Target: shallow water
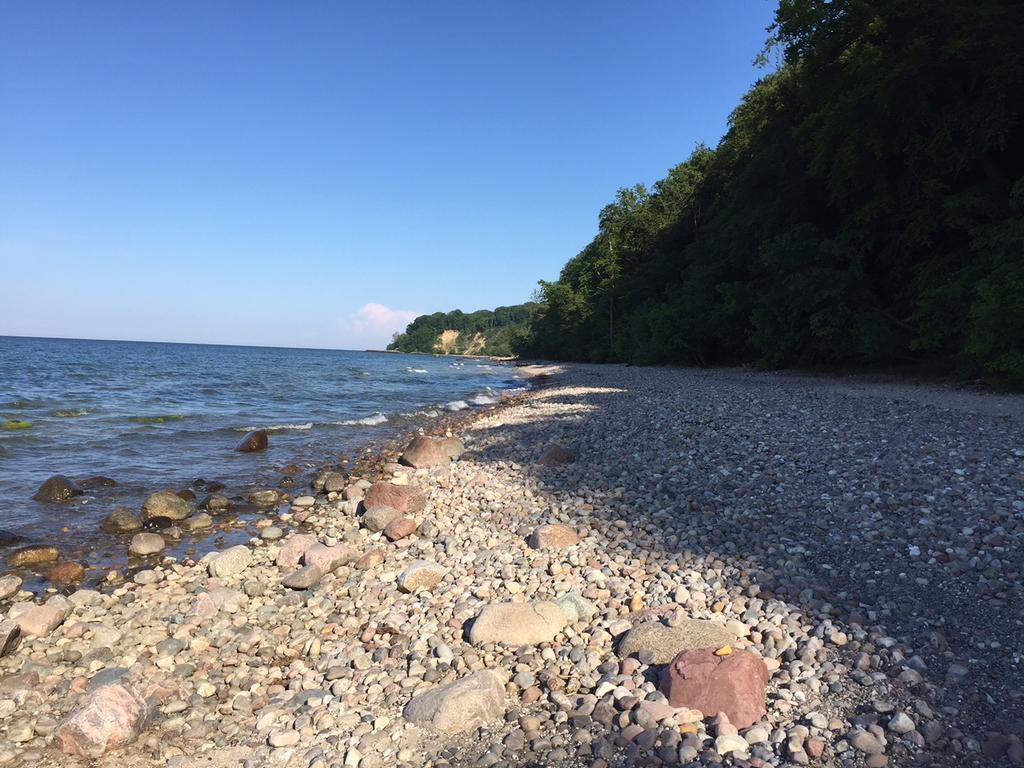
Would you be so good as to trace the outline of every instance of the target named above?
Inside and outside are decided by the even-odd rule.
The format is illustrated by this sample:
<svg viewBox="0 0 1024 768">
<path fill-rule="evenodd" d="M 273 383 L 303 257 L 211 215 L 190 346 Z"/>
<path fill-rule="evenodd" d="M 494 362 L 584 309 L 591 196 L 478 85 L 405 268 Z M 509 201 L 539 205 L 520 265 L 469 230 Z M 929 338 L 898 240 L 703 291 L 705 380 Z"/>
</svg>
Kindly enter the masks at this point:
<svg viewBox="0 0 1024 768">
<path fill-rule="evenodd" d="M 115 504 L 123 504 L 137 510 L 147 493 L 163 488 L 184 488 L 198 478 L 226 483 L 229 496 L 253 483 L 277 486 L 282 466 L 325 464 L 435 416 L 449 403 L 462 400 L 474 408 L 492 401 L 499 390 L 521 386 L 513 367 L 484 361 L 344 351 L 0 337 L 0 532 L 34 542 L 63 543 L 70 535 L 86 557 L 106 550 L 110 538 L 99 533 L 99 523 Z M 39 484 L 56 473 L 78 480 L 99 474 L 115 479 L 118 487 L 91 490 L 69 505 L 42 504 L 31 499 Z M 233 450 L 246 431 L 257 428 L 271 429 L 268 451 L 244 455 Z"/>
</svg>

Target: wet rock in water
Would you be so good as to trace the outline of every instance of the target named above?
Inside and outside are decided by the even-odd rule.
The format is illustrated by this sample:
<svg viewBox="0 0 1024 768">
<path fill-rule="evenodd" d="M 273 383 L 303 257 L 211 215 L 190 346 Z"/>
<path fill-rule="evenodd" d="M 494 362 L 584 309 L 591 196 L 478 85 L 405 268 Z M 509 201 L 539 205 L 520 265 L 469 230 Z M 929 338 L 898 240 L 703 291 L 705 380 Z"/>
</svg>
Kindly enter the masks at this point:
<svg viewBox="0 0 1024 768">
<path fill-rule="evenodd" d="M 210 493 L 201 500 L 199 507 L 213 514 L 219 513 L 225 511 L 231 507 L 231 501 L 227 496 L 217 493 Z"/>
<path fill-rule="evenodd" d="M 285 577 L 282 581 L 282 585 L 291 589 L 303 590 L 311 588 L 318 585 L 323 576 L 323 572 L 320 567 L 314 564 L 304 566 Z"/>
<path fill-rule="evenodd" d="M 579 538 L 575 531 L 567 525 L 561 524 L 546 524 L 537 527 L 532 533 L 529 540 L 529 545 L 535 549 L 557 549 L 570 547 L 579 543 Z"/>
<path fill-rule="evenodd" d="M 302 561 L 305 554 L 308 550 L 319 543 L 315 535 L 299 533 L 292 536 L 281 545 L 276 558 L 276 564 L 281 567 L 294 568 Z"/>
<path fill-rule="evenodd" d="M 646 650 L 653 652 L 653 664 L 667 664 L 683 651 L 707 648 L 715 649 L 728 645 L 736 640 L 736 635 L 723 625 L 706 620 L 684 619 L 672 626 L 667 626 L 657 621 L 650 621 L 642 623 L 627 632 L 620 642 L 618 651 L 620 656 L 630 656 Z"/>
<path fill-rule="evenodd" d="M 451 460 L 450 450 L 446 448 L 442 440 L 424 435 L 415 435 L 404 449 L 400 459 L 401 464 L 415 468 L 430 468 L 448 464 Z"/>
<path fill-rule="evenodd" d="M 501 718 L 505 712 L 505 690 L 500 678 L 491 670 L 476 672 L 458 680 L 418 694 L 404 708 L 403 715 L 406 720 L 419 726 L 446 734 L 455 734 L 473 730 L 491 723 Z"/>
<path fill-rule="evenodd" d="M 267 449 L 269 444 L 268 437 L 268 432 L 265 430 L 256 430 L 248 433 L 243 437 L 240 443 L 236 446 L 235 450 L 239 452 L 259 452 Z"/>
<path fill-rule="evenodd" d="M 84 492 L 70 479 L 62 475 L 55 475 L 46 480 L 35 493 L 32 498 L 38 501 L 46 503 L 54 503 L 65 502 L 76 496 L 80 495 Z"/>
<path fill-rule="evenodd" d="M 574 453 L 557 444 L 553 444 L 544 451 L 539 460 L 540 464 L 547 467 L 552 467 L 575 462 L 576 458 Z"/>
<path fill-rule="evenodd" d="M 12 652 L 18 647 L 21 637 L 21 631 L 20 627 L 16 621 L 10 619 L 0 620 L 0 658 L 4 657 Z"/>
<path fill-rule="evenodd" d="M 397 581 L 399 589 L 408 593 L 413 593 L 423 590 L 430 590 L 437 586 L 448 572 L 446 568 L 435 562 L 422 560 L 417 560 L 410 564 L 399 576 Z"/>
<path fill-rule="evenodd" d="M 417 522 L 411 518 L 401 517 L 391 521 L 384 529 L 384 534 L 390 541 L 397 541 L 405 538 L 415 532 L 418 526 Z"/>
<path fill-rule="evenodd" d="M 175 521 L 185 519 L 193 513 L 193 506 L 187 501 L 183 499 L 174 491 L 167 490 L 154 493 L 147 497 L 142 506 L 142 521 L 158 517 L 165 517 Z"/>
<path fill-rule="evenodd" d="M 186 531 L 193 532 L 211 527 L 213 523 L 212 517 L 206 513 L 198 513 L 180 522 L 181 528 Z"/>
<path fill-rule="evenodd" d="M 27 539 L 22 535 L 6 530 L 0 529 L 0 547 L 9 547 L 24 543 Z"/>
<path fill-rule="evenodd" d="M 469 633 L 469 641 L 475 645 L 490 643 L 504 643 L 511 646 L 532 645 L 550 641 L 566 626 L 567 620 L 565 613 L 555 602 L 541 601 L 532 603 L 493 603 L 485 606 L 474 621 Z"/>
<path fill-rule="evenodd" d="M 425 497 L 419 489 L 413 486 L 403 486 L 385 482 L 374 483 L 367 491 L 363 500 L 364 507 L 368 510 L 379 506 L 386 506 L 396 510 L 406 517 L 423 510 L 425 505 Z"/>
<path fill-rule="evenodd" d="M 121 684 L 108 684 L 100 687 L 88 694 L 75 709 L 57 728 L 54 735 L 64 753 L 90 758 L 98 758 L 111 749 L 127 743 L 135 739 L 144 727 L 149 715 L 149 708 L 144 698 L 131 687 Z"/>
<path fill-rule="evenodd" d="M 194 491 L 190 489 L 184 489 L 175 492 L 182 499 L 188 502 L 195 502 L 197 497 Z"/>
<path fill-rule="evenodd" d="M 280 469 L 281 474 L 285 476 L 293 476 L 301 474 L 302 470 L 298 465 L 290 464 Z"/>
<path fill-rule="evenodd" d="M 21 567 L 32 566 L 44 563 L 53 562 L 59 559 L 59 552 L 56 547 L 48 545 L 29 545 L 15 550 L 9 554 L 8 560 L 11 565 L 17 567 Z"/>
<path fill-rule="evenodd" d="M 47 579 L 51 582 L 57 585 L 68 585 L 78 583 L 84 579 L 86 570 L 84 566 L 79 563 L 70 561 L 56 564 L 47 571 Z"/>
<path fill-rule="evenodd" d="M 144 520 L 142 527 L 148 531 L 161 531 L 171 529 L 174 523 L 173 519 L 163 516 L 149 518 Z"/>
<path fill-rule="evenodd" d="M 211 576 L 218 577 L 226 577 L 236 575 L 242 572 L 252 563 L 253 557 L 249 549 L 244 545 L 238 545 L 229 548 L 211 558 L 208 563 L 208 571 Z"/>
<path fill-rule="evenodd" d="M 142 529 L 142 521 L 133 511 L 126 507 L 122 506 L 117 506 L 108 514 L 101 524 L 101 529 L 110 533 L 128 533 L 138 531 Z"/>
<path fill-rule="evenodd" d="M 156 554 L 163 551 L 166 545 L 164 539 L 160 534 L 148 532 L 142 532 L 134 535 L 131 540 L 129 547 L 129 552 L 134 555 L 141 556 Z"/>
<path fill-rule="evenodd" d="M 248 492 L 247 498 L 250 503 L 260 507 L 270 507 L 279 505 L 281 502 L 281 496 L 278 491 L 271 489 L 259 489 Z"/>
<path fill-rule="evenodd" d="M 0 600 L 15 596 L 19 591 L 23 582 L 21 578 L 14 574 L 7 574 L 0 578 Z"/>
<path fill-rule="evenodd" d="M 672 661 L 663 678 L 662 689 L 672 706 L 699 710 L 707 716 L 719 713 L 725 714 L 732 725 L 741 730 L 751 726 L 766 715 L 765 688 L 768 678 L 767 668 L 757 655 L 744 651 L 719 656 L 710 648 L 684 651 Z"/>
<path fill-rule="evenodd" d="M 103 476 L 92 476 L 81 480 L 77 483 L 79 487 L 85 489 L 92 489 L 104 487 L 115 487 L 119 484 L 111 478 Z"/>
<path fill-rule="evenodd" d="M 339 567 L 351 563 L 358 557 L 358 553 L 349 546 L 343 544 L 328 546 L 316 542 L 303 553 L 303 564 L 316 566 L 325 574 L 332 572 Z"/>
<path fill-rule="evenodd" d="M 402 512 L 391 507 L 382 505 L 368 508 L 364 514 L 362 520 L 364 526 L 371 531 L 378 532 L 385 530 L 388 525 L 402 517 Z"/>
</svg>

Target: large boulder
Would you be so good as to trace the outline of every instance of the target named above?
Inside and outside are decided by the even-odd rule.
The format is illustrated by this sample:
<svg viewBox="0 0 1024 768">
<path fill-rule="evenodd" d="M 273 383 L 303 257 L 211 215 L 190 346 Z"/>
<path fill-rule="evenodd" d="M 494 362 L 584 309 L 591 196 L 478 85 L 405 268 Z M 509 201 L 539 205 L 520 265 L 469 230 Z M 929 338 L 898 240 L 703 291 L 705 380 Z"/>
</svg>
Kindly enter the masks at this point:
<svg viewBox="0 0 1024 768">
<path fill-rule="evenodd" d="M 364 509 L 369 510 L 379 506 L 388 506 L 406 516 L 412 515 L 423 510 L 426 501 L 423 493 L 417 488 L 413 486 L 403 486 L 385 482 L 377 482 L 367 490 L 363 500 Z"/>
<path fill-rule="evenodd" d="M 142 517 L 144 521 L 154 518 L 162 517 L 174 521 L 186 519 L 193 513 L 194 508 L 189 502 L 183 499 L 174 491 L 167 490 L 154 493 L 146 498 L 142 506 Z"/>
<path fill-rule="evenodd" d="M 312 534 L 298 533 L 288 538 L 281 546 L 277 554 L 276 565 L 287 568 L 294 568 L 302 561 L 305 554 L 309 549 L 318 544 L 318 538 Z"/>
<path fill-rule="evenodd" d="M 561 524 L 546 524 L 537 527 L 532 533 L 529 540 L 530 547 L 534 549 L 558 549 L 570 547 L 579 543 L 579 538 L 575 531 L 567 525 Z"/>
<path fill-rule="evenodd" d="M 762 660 L 752 653 L 741 651 L 719 656 L 710 647 L 705 649 L 684 651 L 674 658 L 663 678 L 662 689 L 672 706 L 698 710 L 708 718 L 722 712 L 738 730 L 746 729 L 763 718 L 766 713 L 765 700 L 765 688 L 768 678 L 768 672 Z"/>
<path fill-rule="evenodd" d="M 239 452 L 259 452 L 267 449 L 269 443 L 267 430 L 260 430 L 249 431 L 242 439 L 240 443 L 236 446 L 235 450 Z"/>
<path fill-rule="evenodd" d="M 430 468 L 448 464 L 451 460 L 451 456 L 442 439 L 433 438 L 423 435 L 415 435 L 405 448 L 400 459 L 401 464 L 415 468 Z"/>
<path fill-rule="evenodd" d="M 70 479 L 62 475 L 55 475 L 46 480 L 39 488 L 32 498 L 38 501 L 46 503 L 56 503 L 68 501 L 75 496 L 81 495 L 83 491 Z"/>
<path fill-rule="evenodd" d="M 653 664 L 667 664 L 683 651 L 706 648 L 716 649 L 728 645 L 736 640 L 736 635 L 723 625 L 706 620 L 684 619 L 675 626 L 668 626 L 657 621 L 644 622 L 630 630 L 623 636 L 619 646 L 619 655 L 624 657 L 636 654 L 643 650 L 651 650 L 654 655 Z"/>
<path fill-rule="evenodd" d="M 132 688 L 121 684 L 108 684 L 100 687 L 88 694 L 79 705 L 56 729 L 55 737 L 63 752 L 88 758 L 98 758 L 111 749 L 132 741 L 143 729 L 149 716 L 149 708 L 144 698 Z"/>
<path fill-rule="evenodd" d="M 34 605 L 12 617 L 19 627 L 23 634 L 39 637 L 46 637 L 67 618 L 68 612 L 60 607 L 49 604 Z"/>
<path fill-rule="evenodd" d="M 8 560 L 11 565 L 15 567 L 22 567 L 39 565 L 39 564 L 58 561 L 59 555 L 59 551 L 56 547 L 49 545 L 29 545 L 15 550 L 8 555 Z"/>
<path fill-rule="evenodd" d="M 402 714 L 407 721 L 443 734 L 452 735 L 474 730 L 500 719 L 505 713 L 505 690 L 500 679 L 493 671 L 483 670 L 417 695 L 406 706 Z"/>
<path fill-rule="evenodd" d="M 129 547 L 129 553 L 138 556 L 146 556 L 159 553 L 163 551 L 166 545 L 163 537 L 159 533 L 143 532 L 135 534 L 132 538 Z"/>
<path fill-rule="evenodd" d="M 345 476 L 342 472 L 327 470 L 319 473 L 312 482 L 312 487 L 315 492 L 322 492 L 327 493 L 343 491 L 346 487 L 346 480 Z"/>
<path fill-rule="evenodd" d="M 317 566 L 323 574 L 331 573 L 340 566 L 349 564 L 358 558 L 358 553 L 351 547 L 345 544 L 339 544 L 332 546 L 327 546 L 321 543 L 315 543 L 304 552 L 303 563 L 307 566 Z"/>
<path fill-rule="evenodd" d="M 469 641 L 475 645 L 490 643 L 504 643 L 511 646 L 532 645 L 551 641 L 567 624 L 566 614 L 558 604 L 548 601 L 542 601 L 531 603 L 494 603 L 485 606 L 472 624 L 469 635 Z"/>
<path fill-rule="evenodd" d="M 367 508 L 362 519 L 364 525 L 369 531 L 378 532 L 385 530 L 389 524 L 404 517 L 401 512 L 389 506 L 383 505 L 379 505 L 371 508 Z"/>
</svg>

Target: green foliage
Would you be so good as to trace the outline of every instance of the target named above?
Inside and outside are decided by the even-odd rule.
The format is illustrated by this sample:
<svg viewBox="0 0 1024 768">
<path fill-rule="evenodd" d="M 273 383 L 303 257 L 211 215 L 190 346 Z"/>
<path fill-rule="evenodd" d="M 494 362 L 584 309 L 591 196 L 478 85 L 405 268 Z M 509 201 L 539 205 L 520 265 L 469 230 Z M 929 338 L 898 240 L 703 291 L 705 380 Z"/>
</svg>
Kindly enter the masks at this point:
<svg viewBox="0 0 1024 768">
<path fill-rule="evenodd" d="M 1003 0 L 906 0 L 879 4 L 852 0 L 781 0 L 764 59 L 776 52 L 782 64 L 754 85 L 731 115 L 728 132 L 714 150 L 702 145 L 653 187 L 622 189 L 600 213 L 596 237 L 565 265 L 556 282 L 542 282 L 527 328 L 512 345 L 519 354 L 571 360 L 704 364 L 753 362 L 764 366 L 883 365 L 928 362 L 967 374 L 999 376 L 1024 384 L 1024 98 L 1024 5 Z"/>
<path fill-rule="evenodd" d="M 446 331 L 458 331 L 459 335 L 449 352 L 502 356 L 510 356 L 514 346 L 522 344 L 526 334 L 526 327 L 533 305 L 527 304 L 499 307 L 494 310 L 481 310 L 467 314 L 457 310 L 446 313 L 441 312 L 417 317 L 407 327 L 404 333 L 398 334 L 387 349 L 396 351 L 430 353 L 439 351 L 440 336 Z"/>
</svg>

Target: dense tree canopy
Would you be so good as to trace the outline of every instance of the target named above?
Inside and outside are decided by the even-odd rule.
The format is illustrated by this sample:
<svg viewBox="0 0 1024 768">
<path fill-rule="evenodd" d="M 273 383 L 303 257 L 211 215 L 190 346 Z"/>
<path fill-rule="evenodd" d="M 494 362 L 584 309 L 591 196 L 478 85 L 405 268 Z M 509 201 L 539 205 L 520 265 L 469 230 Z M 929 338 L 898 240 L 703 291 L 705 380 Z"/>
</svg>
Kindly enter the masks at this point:
<svg viewBox="0 0 1024 768">
<path fill-rule="evenodd" d="M 447 313 L 439 312 L 417 317 L 407 327 L 404 333 L 398 334 L 387 349 L 404 352 L 476 354 L 500 356 L 512 355 L 513 344 L 522 345 L 524 341 L 526 323 L 531 313 L 531 304 L 524 304 L 465 313 L 458 309 Z"/>
<path fill-rule="evenodd" d="M 1007 0 L 781 0 L 765 55 L 779 58 L 779 67 L 756 83 L 731 115 L 728 132 L 716 148 L 701 146 L 653 187 L 624 188 L 600 214 L 598 235 L 564 267 L 556 282 L 542 282 L 528 329 L 513 342 L 523 355 L 575 360 L 698 363 L 756 362 L 764 366 L 883 365 L 932 362 L 946 370 L 1024 380 L 1024 140 L 1024 4 Z"/>
</svg>

